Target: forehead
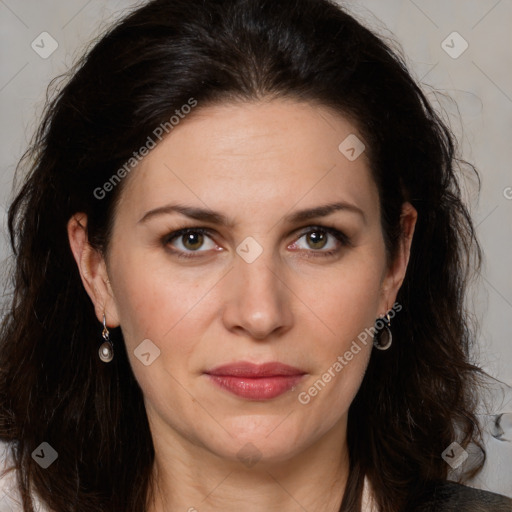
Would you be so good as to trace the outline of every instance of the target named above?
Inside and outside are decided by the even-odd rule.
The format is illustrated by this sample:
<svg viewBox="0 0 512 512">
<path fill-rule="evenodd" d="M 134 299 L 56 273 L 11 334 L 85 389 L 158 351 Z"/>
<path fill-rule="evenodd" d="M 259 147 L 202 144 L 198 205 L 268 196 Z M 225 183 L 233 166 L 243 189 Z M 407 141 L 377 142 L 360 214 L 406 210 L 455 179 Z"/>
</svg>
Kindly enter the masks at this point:
<svg viewBox="0 0 512 512">
<path fill-rule="evenodd" d="M 216 209 L 244 205 L 271 206 L 275 203 L 290 208 L 299 200 L 304 208 L 308 203 L 328 200 L 349 199 L 368 209 L 378 196 L 364 151 L 354 160 L 349 159 L 343 151 L 345 141 L 362 140 L 355 126 L 342 116 L 325 107 L 309 103 L 281 99 L 277 100 L 216 105 L 201 108 L 200 103 L 194 112 L 179 123 L 165 139 L 143 159 L 130 175 L 120 203 L 129 203 L 131 213 L 178 199 L 191 203 L 201 202 Z"/>
</svg>

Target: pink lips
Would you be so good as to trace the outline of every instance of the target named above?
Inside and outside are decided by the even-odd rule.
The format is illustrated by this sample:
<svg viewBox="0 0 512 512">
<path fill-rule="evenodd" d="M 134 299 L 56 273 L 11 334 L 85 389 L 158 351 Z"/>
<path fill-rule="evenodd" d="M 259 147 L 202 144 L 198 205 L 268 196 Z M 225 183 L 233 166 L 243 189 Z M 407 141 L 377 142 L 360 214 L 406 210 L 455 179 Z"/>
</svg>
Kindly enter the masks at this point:
<svg viewBox="0 0 512 512">
<path fill-rule="evenodd" d="M 259 365 L 246 362 L 237 362 L 220 366 L 206 372 L 206 373 L 213 382 L 222 388 L 236 395 L 247 399 L 258 400 L 262 400 L 274 398 L 286 392 L 296 385 L 306 373 L 298 368 L 276 362 L 272 362 Z"/>
</svg>

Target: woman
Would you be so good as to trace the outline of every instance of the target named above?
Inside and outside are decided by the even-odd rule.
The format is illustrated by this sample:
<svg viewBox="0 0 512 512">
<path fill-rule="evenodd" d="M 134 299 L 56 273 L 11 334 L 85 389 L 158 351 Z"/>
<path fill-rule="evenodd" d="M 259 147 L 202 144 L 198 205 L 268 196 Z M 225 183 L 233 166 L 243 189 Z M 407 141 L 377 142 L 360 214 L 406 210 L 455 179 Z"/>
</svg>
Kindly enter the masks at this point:
<svg viewBox="0 0 512 512">
<path fill-rule="evenodd" d="M 467 357 L 475 335 L 464 308 L 466 282 L 480 259 L 480 249 L 458 187 L 454 146 L 450 132 L 433 111 L 398 56 L 339 7 L 325 0 L 155 0 L 136 10 L 109 31 L 92 49 L 48 108 L 30 154 L 31 169 L 9 212 L 9 226 L 16 259 L 12 308 L 2 327 L 0 432 L 18 478 L 16 486 L 28 512 L 32 494 L 46 511 L 143 511 L 286 510 L 331 511 L 512 510 L 508 498 L 448 482 L 447 456 L 459 459 L 463 479 L 478 473 L 484 459 L 462 461 L 468 445 L 481 446 L 474 410 L 480 371 Z"/>
</svg>

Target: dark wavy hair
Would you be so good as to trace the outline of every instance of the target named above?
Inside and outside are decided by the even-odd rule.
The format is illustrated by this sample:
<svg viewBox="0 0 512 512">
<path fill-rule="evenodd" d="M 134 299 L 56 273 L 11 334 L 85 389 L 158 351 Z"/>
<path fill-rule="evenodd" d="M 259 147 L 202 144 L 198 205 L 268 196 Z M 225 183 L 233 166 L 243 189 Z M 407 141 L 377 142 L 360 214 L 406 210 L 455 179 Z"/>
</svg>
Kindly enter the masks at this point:
<svg viewBox="0 0 512 512">
<path fill-rule="evenodd" d="M 154 453 L 142 392 L 132 373 L 119 328 L 113 331 L 117 357 L 107 366 L 97 358 L 101 331 L 90 300 L 84 289 L 67 238 L 67 221 L 77 212 L 87 213 L 89 243 L 106 255 L 116 204 L 124 186 L 122 182 L 101 201 L 94 194 L 147 140 L 154 130 L 192 97 L 201 106 L 284 97 L 329 107 L 353 122 L 366 142 L 372 175 L 379 189 L 381 221 L 389 262 L 394 259 L 401 234 L 400 217 L 402 204 L 408 200 L 418 212 L 408 269 L 397 299 L 404 309 L 393 319 L 393 347 L 386 352 L 374 351 L 360 389 L 349 410 L 348 429 L 350 471 L 341 511 L 360 511 L 364 477 L 368 477 L 381 512 L 403 511 L 432 481 L 447 480 L 447 465 L 440 455 L 455 439 L 464 447 L 474 442 L 482 455 L 462 478 L 476 474 L 486 458 L 475 413 L 477 385 L 483 372 L 469 359 L 478 326 L 466 305 L 466 289 L 474 271 L 480 268 L 482 256 L 468 209 L 463 203 L 460 185 L 461 163 L 452 133 L 409 72 L 401 54 L 330 0 L 153 0 L 135 10 L 107 31 L 69 73 L 69 78 L 48 100 L 41 125 L 18 167 L 28 170 L 9 210 L 8 224 L 14 255 L 11 303 L 2 324 L 0 339 L 0 438 L 11 444 L 25 511 L 33 511 L 29 495 L 34 489 L 49 507 L 59 511 L 144 512 L 150 492 Z M 30 455 L 43 440 L 58 450 L 58 460 L 43 470 Z"/>
</svg>

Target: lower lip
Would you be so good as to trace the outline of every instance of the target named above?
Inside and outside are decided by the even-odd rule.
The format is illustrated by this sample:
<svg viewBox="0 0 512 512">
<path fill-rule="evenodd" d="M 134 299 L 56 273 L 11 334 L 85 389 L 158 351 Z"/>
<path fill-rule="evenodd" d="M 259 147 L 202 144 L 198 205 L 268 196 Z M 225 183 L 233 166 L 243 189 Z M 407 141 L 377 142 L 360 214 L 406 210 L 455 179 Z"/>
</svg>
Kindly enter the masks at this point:
<svg viewBox="0 0 512 512">
<path fill-rule="evenodd" d="M 293 388 L 302 379 L 303 375 L 279 376 L 254 378 L 248 377 L 222 376 L 212 375 L 208 375 L 213 382 L 222 388 L 236 395 L 247 399 L 260 400 L 271 399 L 280 395 Z"/>
</svg>

